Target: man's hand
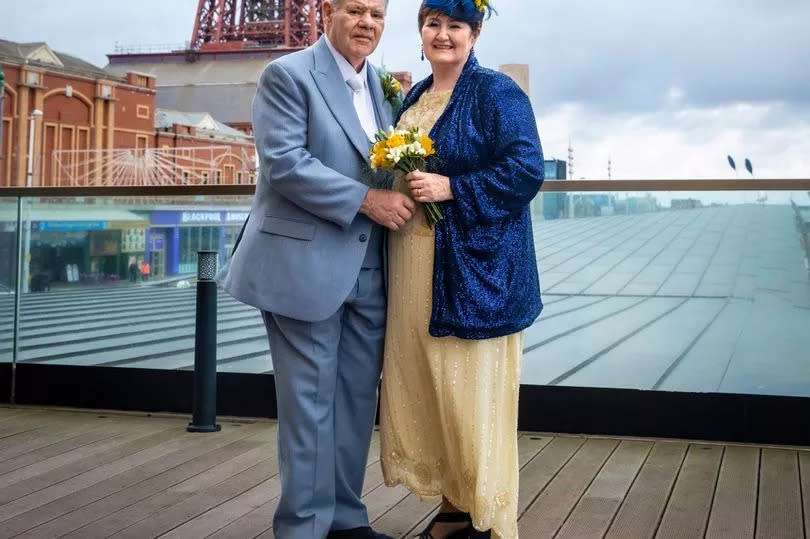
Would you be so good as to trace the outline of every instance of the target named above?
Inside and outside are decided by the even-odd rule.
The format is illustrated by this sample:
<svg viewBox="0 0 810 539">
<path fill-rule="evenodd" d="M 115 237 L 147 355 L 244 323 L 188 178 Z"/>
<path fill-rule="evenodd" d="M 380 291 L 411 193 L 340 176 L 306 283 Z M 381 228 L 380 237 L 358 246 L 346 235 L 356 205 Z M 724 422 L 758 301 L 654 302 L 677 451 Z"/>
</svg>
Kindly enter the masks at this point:
<svg viewBox="0 0 810 539">
<path fill-rule="evenodd" d="M 449 177 L 437 174 L 429 173 L 419 171 L 415 171 L 410 173 L 405 177 L 414 199 L 418 202 L 423 203 L 448 201 L 454 198 L 451 188 Z"/>
<path fill-rule="evenodd" d="M 367 216 L 375 222 L 391 230 L 396 231 L 409 220 L 412 218 L 415 208 L 415 203 L 407 196 L 397 191 L 391 191 L 376 189 L 370 189 L 367 194 L 361 206 L 359 211 Z"/>
</svg>

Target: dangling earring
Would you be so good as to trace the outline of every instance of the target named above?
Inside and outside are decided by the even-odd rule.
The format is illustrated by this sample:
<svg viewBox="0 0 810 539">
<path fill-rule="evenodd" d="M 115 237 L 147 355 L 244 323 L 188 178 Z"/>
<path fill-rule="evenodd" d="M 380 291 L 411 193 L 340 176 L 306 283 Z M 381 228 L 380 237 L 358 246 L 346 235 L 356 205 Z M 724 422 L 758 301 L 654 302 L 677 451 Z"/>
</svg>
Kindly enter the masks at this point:
<svg viewBox="0 0 810 539">
<path fill-rule="evenodd" d="M 424 47 L 423 45 L 421 48 L 421 60 L 423 61 L 425 60 Z"/>
</svg>

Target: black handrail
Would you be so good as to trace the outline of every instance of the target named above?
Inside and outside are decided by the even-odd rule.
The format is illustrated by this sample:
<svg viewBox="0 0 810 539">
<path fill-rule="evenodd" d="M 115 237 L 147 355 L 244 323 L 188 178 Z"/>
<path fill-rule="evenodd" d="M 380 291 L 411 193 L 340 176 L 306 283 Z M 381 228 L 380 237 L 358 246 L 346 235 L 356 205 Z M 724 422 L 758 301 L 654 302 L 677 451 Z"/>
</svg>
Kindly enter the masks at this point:
<svg viewBox="0 0 810 539">
<path fill-rule="evenodd" d="M 662 192 L 687 191 L 810 191 L 810 179 L 753 179 L 747 180 L 723 179 L 667 180 L 640 179 L 634 180 L 549 180 L 544 182 L 542 192 L 623 192 L 627 191 Z M 252 196 L 256 185 L 182 185 L 180 186 L 112 186 L 74 187 L 0 187 L 0 197 L 89 197 L 210 196 Z"/>
</svg>

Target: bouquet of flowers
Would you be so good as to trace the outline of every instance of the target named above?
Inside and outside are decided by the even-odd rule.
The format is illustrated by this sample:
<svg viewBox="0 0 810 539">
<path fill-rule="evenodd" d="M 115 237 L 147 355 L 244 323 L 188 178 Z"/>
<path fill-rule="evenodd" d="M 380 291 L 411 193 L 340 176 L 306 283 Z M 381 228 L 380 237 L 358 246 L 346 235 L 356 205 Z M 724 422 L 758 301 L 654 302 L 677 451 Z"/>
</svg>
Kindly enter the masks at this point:
<svg viewBox="0 0 810 539">
<path fill-rule="evenodd" d="M 372 170 L 384 169 L 401 171 L 406 174 L 418 170 L 425 170 L 427 158 L 436 153 L 432 140 L 417 127 L 406 130 L 395 130 L 392 126 L 388 132 L 382 131 L 376 134 L 369 156 Z M 442 219 L 442 213 L 437 203 L 423 203 L 428 223 L 431 228 Z"/>
</svg>

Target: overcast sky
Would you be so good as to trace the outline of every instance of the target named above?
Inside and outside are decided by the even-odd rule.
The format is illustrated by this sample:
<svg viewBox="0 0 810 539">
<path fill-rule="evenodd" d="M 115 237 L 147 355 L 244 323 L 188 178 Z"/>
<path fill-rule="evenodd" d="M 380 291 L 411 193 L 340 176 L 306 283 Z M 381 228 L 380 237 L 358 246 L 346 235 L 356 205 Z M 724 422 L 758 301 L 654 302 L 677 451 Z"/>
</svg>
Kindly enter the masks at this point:
<svg viewBox="0 0 810 539">
<path fill-rule="evenodd" d="M 686 0 L 663 2 L 636 0 L 499 0 L 500 14 L 487 23 L 476 49 L 481 63 L 493 67 L 505 63 L 525 63 L 530 65 L 532 99 L 546 156 L 566 159 L 569 137 L 575 150 L 575 177 L 606 178 L 608 158 L 613 160 L 613 178 L 734 178 L 725 156 L 731 154 L 741 163 L 746 156 L 753 161 L 757 178 L 810 177 L 810 1 L 806 0 Z M 2 12 L 16 12 L 14 17 L 0 17 L 0 37 L 20 42 L 45 41 L 53 48 L 102 66 L 116 45 L 181 44 L 190 38 L 197 0 L 140 0 L 136 2 L 89 0 L 0 0 Z M 415 82 L 428 74 L 428 65 L 419 60 L 419 40 L 416 25 L 417 0 L 391 0 L 384 37 L 372 60 L 394 70 L 412 71 Z"/>
</svg>

